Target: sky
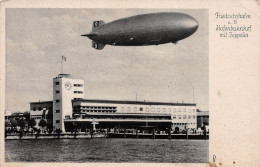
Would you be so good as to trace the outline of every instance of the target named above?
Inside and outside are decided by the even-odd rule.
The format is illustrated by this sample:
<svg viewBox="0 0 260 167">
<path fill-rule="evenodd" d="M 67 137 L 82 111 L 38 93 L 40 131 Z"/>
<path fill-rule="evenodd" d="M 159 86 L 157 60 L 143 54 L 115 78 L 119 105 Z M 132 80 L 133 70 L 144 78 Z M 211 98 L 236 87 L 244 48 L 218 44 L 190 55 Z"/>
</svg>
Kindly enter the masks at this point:
<svg viewBox="0 0 260 167">
<path fill-rule="evenodd" d="M 61 73 L 61 59 L 62 55 L 66 57 L 67 61 L 63 63 L 63 73 L 67 73 L 71 74 L 73 78 L 79 78 L 85 80 L 85 99 L 135 100 L 144 101 L 175 102 L 193 103 L 197 104 L 198 109 L 208 111 L 209 95 L 209 55 L 208 10 L 145 9 L 56 9 L 52 8 L 38 9 L 8 8 L 6 14 L 6 110 L 15 111 L 29 111 L 29 102 L 52 100 L 52 79 Z M 114 46 L 106 45 L 103 50 L 96 50 L 92 48 L 91 40 L 79 35 L 91 32 L 93 20 L 102 20 L 107 23 L 114 20 L 140 14 L 153 13 L 155 12 L 179 12 L 188 14 L 195 18 L 199 23 L 199 28 L 193 35 L 183 40 L 179 41 L 177 45 L 171 43 L 155 46 Z"/>
</svg>

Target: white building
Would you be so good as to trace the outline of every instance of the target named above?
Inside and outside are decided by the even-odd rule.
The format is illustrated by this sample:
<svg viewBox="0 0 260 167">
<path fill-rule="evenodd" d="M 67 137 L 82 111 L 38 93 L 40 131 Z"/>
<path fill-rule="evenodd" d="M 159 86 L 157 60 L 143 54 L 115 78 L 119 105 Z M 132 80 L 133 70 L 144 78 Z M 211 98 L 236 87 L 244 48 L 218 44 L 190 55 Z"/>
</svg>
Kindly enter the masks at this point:
<svg viewBox="0 0 260 167">
<path fill-rule="evenodd" d="M 72 118 L 72 105 L 71 100 L 74 99 L 83 99 L 84 97 L 84 81 L 80 79 L 75 79 L 71 78 L 69 74 L 59 74 L 57 78 L 53 78 L 53 126 L 54 130 L 59 129 L 63 131 L 64 132 L 65 131 L 64 126 L 64 119 L 67 118 Z"/>
<path fill-rule="evenodd" d="M 147 121 L 155 123 L 170 122 L 172 125 L 172 129 L 179 126 L 179 129 L 193 128 L 197 128 L 197 111 L 196 104 L 184 103 L 174 103 L 156 102 L 134 101 L 125 101 L 103 100 L 77 99 L 72 101 L 73 109 L 73 118 L 77 118 L 73 121 L 84 122 L 84 121 L 89 122 L 93 117 L 95 121 L 104 122 L 119 122 L 122 126 L 122 120 L 126 122 L 134 122 L 139 123 L 144 122 L 144 126 Z M 64 120 L 69 122 L 74 120 Z"/>
<path fill-rule="evenodd" d="M 121 127 L 130 127 L 135 128 L 147 126 L 153 127 L 159 129 L 168 129 L 170 128 L 174 130 L 177 126 L 180 130 L 188 128 L 197 128 L 197 109 L 196 104 L 190 103 L 176 103 L 136 101 L 105 100 L 84 99 L 84 81 L 81 79 L 72 79 L 69 74 L 60 74 L 55 78 L 53 78 L 53 101 L 37 102 L 31 102 L 31 108 L 32 112 L 44 108 L 48 108 L 52 114 L 50 122 L 52 122 L 54 131 L 58 129 L 62 130 L 64 132 L 69 129 L 71 130 L 76 124 L 83 130 L 92 126 L 94 120 L 99 123 L 97 127 L 103 128 L 110 127 L 108 128 Z"/>
</svg>

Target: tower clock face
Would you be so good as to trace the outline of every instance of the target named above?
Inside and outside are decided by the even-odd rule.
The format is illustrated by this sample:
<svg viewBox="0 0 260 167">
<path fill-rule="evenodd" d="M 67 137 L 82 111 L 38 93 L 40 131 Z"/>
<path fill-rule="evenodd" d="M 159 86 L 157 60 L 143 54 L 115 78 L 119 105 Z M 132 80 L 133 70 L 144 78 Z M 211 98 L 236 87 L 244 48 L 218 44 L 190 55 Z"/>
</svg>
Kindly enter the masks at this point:
<svg viewBox="0 0 260 167">
<path fill-rule="evenodd" d="M 70 82 L 66 82 L 65 85 L 65 89 L 70 90 L 71 88 L 72 87 Z"/>
</svg>

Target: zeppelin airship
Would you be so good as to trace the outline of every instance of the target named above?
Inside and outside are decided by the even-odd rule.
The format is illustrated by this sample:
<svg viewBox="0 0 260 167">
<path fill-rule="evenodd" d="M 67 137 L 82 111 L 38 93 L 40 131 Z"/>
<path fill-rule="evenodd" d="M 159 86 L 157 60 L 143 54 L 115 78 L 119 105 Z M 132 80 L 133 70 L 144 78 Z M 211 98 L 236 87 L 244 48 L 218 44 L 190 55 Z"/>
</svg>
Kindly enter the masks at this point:
<svg viewBox="0 0 260 167">
<path fill-rule="evenodd" d="M 172 13 L 154 13 L 138 15 L 117 20 L 107 23 L 101 20 L 93 22 L 92 31 L 88 34 L 84 34 L 80 36 L 85 36 L 92 40 L 92 47 L 98 50 L 104 49 L 105 45 L 124 46 L 138 46 L 157 45 L 161 44 L 172 43 L 177 44 L 177 42 L 190 36 L 198 29 L 198 21 L 191 16 L 186 14 L 180 13 L 170 12 Z"/>
</svg>

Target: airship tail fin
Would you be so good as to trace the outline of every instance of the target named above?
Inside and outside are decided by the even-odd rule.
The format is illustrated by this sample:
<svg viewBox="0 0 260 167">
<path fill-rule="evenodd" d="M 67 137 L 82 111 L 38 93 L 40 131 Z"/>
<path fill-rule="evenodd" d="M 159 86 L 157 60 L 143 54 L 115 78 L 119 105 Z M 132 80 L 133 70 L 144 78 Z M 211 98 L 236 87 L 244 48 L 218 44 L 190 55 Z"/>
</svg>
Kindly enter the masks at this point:
<svg viewBox="0 0 260 167">
<path fill-rule="evenodd" d="M 93 48 L 98 50 L 102 50 L 105 46 L 104 44 L 98 43 L 94 41 L 92 41 L 92 46 Z"/>
<path fill-rule="evenodd" d="M 102 20 L 97 20 L 99 21 L 94 21 L 93 24 L 92 30 L 106 23 Z"/>
</svg>

